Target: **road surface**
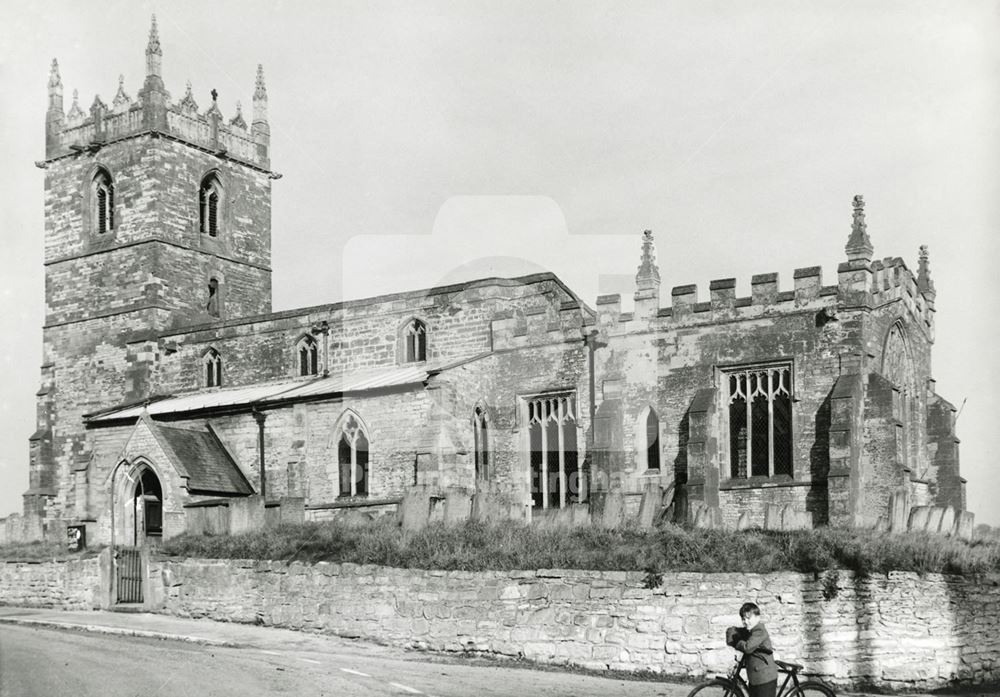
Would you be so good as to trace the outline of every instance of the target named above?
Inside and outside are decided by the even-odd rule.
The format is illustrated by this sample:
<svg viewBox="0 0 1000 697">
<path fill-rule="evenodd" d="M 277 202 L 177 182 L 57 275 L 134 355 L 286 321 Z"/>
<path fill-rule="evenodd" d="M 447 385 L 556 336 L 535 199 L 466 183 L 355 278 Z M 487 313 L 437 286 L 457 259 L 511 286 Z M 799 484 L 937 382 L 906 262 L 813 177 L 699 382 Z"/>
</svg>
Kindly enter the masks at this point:
<svg viewBox="0 0 1000 697">
<path fill-rule="evenodd" d="M 170 640 L 129 637 L 23 626 L 0 625 L 0 696 L 5 697 L 146 697 L 169 696 L 216 697 L 268 695 L 294 695 L 298 697 L 374 697 L 422 694 L 435 697 L 508 697 L 524 695 L 534 697 L 685 697 L 691 686 L 612 679 L 551 670 L 533 670 L 517 666 L 465 660 L 454 660 L 344 640 L 341 645 L 318 650 L 305 641 L 303 647 L 294 645 L 242 648 L 209 646 Z"/>
</svg>

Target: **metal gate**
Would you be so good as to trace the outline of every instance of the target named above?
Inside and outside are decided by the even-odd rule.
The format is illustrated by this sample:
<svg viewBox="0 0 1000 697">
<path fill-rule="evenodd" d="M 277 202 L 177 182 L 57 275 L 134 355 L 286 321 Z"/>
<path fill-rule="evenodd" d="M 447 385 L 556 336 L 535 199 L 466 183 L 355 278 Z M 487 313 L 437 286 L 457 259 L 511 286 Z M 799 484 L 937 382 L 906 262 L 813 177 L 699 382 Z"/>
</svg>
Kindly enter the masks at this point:
<svg viewBox="0 0 1000 697">
<path fill-rule="evenodd" d="M 131 547 L 119 547 L 116 552 L 117 586 L 117 603 L 143 603 L 142 584 L 143 586 L 142 561 L 139 548 Z"/>
</svg>

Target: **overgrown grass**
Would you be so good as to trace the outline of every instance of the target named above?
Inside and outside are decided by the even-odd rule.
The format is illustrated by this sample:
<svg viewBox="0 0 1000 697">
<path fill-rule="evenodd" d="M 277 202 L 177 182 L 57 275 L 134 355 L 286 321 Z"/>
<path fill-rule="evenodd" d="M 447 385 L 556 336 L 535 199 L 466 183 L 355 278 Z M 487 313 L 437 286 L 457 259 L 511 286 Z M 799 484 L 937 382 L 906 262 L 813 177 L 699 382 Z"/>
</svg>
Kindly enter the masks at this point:
<svg viewBox="0 0 1000 697">
<path fill-rule="evenodd" d="M 419 532 L 403 532 L 393 520 L 386 519 L 361 526 L 327 522 L 290 526 L 233 536 L 183 535 L 165 542 L 162 551 L 168 555 L 194 557 L 346 562 L 408 568 L 452 570 L 506 570 L 550 568 L 660 572 L 675 571 L 764 572 L 787 570 L 814 572 L 837 568 L 872 574 L 893 571 L 939 572 L 969 575 L 1000 571 L 1000 540 L 983 535 L 970 543 L 942 536 L 922 534 L 890 535 L 876 531 L 827 528 L 792 532 L 693 530 L 672 526 L 649 531 L 628 527 L 610 530 L 597 527 L 544 528 L 515 523 L 489 524 L 475 521 L 457 525 L 434 524 Z"/>
<path fill-rule="evenodd" d="M 96 555 L 100 549 L 91 549 L 73 553 L 69 552 L 66 544 L 55 542 L 28 542 L 26 543 L 13 543 L 0 545 L 0 560 L 9 561 L 21 560 L 26 561 L 37 561 L 51 559 L 82 558 Z"/>
</svg>

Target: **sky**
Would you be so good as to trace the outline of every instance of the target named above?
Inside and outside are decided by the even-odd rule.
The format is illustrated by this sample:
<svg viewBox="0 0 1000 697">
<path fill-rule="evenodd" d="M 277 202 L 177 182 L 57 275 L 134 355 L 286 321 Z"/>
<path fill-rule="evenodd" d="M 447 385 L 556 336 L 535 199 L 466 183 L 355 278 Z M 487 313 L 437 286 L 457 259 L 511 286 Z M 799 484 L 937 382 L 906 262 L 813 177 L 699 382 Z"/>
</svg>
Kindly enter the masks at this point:
<svg viewBox="0 0 1000 697">
<path fill-rule="evenodd" d="M 984 0 L 815 2 L 760 0 L 753 3 L 708 1 L 230 2 L 102 2 L 98 13 L 90 3 L 49 0 L 44 3 L 0 2 L 0 195 L 4 211 L 0 281 L 0 516 L 19 510 L 27 485 L 28 437 L 34 430 L 34 395 L 39 385 L 44 298 L 42 251 L 43 172 L 32 165 L 43 158 L 47 76 L 52 58 L 59 60 L 68 111 L 75 88 L 86 110 L 97 92 L 110 104 L 120 76 L 133 99 L 142 82 L 150 15 L 158 16 L 166 88 L 179 100 L 189 79 L 203 110 L 214 87 L 227 120 L 241 100 L 248 119 L 257 63 L 263 63 L 268 85 L 272 167 L 284 176 L 273 187 L 273 283 L 275 310 L 426 287 L 467 278 L 551 270 L 593 307 L 598 293 L 621 292 L 628 306 L 644 228 L 654 230 L 665 305 L 672 286 L 697 283 L 704 301 L 710 280 L 736 277 L 738 296 L 748 296 L 751 275 L 778 271 L 784 291 L 791 289 L 794 268 L 822 265 L 824 284 L 833 284 L 851 226 L 851 197 L 863 193 L 875 257 L 900 256 L 915 270 L 919 245 L 927 244 L 938 294 L 933 373 L 939 393 L 961 408 L 957 425 L 969 506 L 979 521 L 1000 526 L 1000 469 L 995 463 L 998 368 L 992 354 L 1000 336 L 1000 285 L 991 264 L 1000 253 L 1000 4 Z"/>
</svg>

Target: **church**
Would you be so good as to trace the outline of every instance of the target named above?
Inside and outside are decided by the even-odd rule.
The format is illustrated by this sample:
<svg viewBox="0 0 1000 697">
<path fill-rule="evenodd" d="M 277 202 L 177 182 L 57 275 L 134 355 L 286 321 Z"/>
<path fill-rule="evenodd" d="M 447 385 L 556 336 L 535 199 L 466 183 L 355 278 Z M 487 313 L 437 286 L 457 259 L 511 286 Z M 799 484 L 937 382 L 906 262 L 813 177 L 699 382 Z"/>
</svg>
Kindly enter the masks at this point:
<svg viewBox="0 0 1000 697">
<path fill-rule="evenodd" d="M 36 428 L 29 442 L 30 489 L 24 494 L 23 537 L 62 539 L 68 525 L 83 529 L 90 543 L 142 545 L 181 533 L 260 512 L 284 521 L 398 514 L 407 500 L 446 506 L 448 519 L 491 514 L 522 520 L 645 518 L 727 527 L 764 526 L 777 506 L 802 526 L 874 526 L 886 520 L 893 500 L 965 510 L 952 405 L 936 392 L 931 370 L 936 295 L 926 248 L 919 250 L 915 273 L 900 257 L 875 258 L 861 195 L 845 211 L 845 256 L 831 285 L 824 285 L 820 266 L 796 269 L 786 290 L 775 272 L 752 276 L 750 297 L 737 297 L 735 278 L 662 290 L 652 232 L 637 234 L 634 312 L 623 312 L 619 295 L 604 295 L 589 304 L 552 273 L 474 281 L 275 312 L 271 292 L 271 194 L 279 175 L 271 168 L 267 93 L 263 69 L 258 66 L 251 113 L 224 117 L 216 103 L 198 105 L 190 88 L 173 100 L 161 77 L 162 53 L 155 18 L 147 42 L 145 80 L 133 99 L 121 83 L 109 105 L 98 96 L 84 112 L 75 94 L 67 112 L 57 62 L 51 63 L 46 118 L 44 246 L 46 307 Z"/>
</svg>

